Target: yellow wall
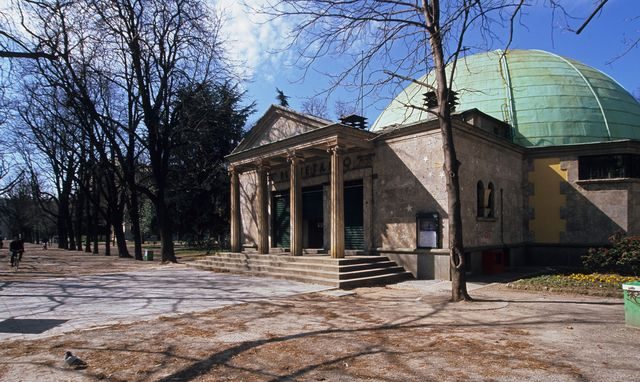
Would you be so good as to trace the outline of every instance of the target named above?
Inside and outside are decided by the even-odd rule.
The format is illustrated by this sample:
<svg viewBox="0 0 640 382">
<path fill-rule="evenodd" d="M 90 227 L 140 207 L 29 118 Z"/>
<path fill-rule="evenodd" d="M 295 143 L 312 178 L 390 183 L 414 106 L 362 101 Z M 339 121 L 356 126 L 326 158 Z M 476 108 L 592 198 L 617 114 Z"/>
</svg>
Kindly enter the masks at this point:
<svg viewBox="0 0 640 382">
<path fill-rule="evenodd" d="M 567 171 L 560 168 L 560 160 L 557 158 L 545 158 L 543 159 L 535 159 L 533 164 L 534 168 L 533 171 L 529 172 L 528 179 L 533 185 L 534 192 L 529 198 L 529 206 L 533 208 L 535 218 L 529 220 L 529 230 L 533 232 L 534 236 L 534 241 L 538 243 L 556 243 L 560 242 L 560 234 L 566 230 L 566 221 L 560 215 L 561 208 L 566 206 L 566 196 L 561 193 L 561 184 L 567 181 Z"/>
</svg>

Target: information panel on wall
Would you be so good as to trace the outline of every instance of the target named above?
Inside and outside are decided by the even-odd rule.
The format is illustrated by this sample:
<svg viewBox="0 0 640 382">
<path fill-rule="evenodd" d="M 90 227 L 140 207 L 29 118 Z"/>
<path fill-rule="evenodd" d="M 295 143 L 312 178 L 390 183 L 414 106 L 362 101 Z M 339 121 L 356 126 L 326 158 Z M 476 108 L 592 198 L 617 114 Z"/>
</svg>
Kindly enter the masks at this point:
<svg viewBox="0 0 640 382">
<path fill-rule="evenodd" d="M 439 223 L 439 213 L 422 213 L 416 215 L 417 221 L 417 248 L 440 248 Z"/>
</svg>

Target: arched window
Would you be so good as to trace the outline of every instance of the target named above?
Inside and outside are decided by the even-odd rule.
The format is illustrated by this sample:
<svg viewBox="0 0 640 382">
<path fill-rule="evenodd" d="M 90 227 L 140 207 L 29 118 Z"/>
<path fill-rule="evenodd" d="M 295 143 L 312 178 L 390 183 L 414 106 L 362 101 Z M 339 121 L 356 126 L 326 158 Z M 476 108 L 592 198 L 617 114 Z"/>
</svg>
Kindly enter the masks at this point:
<svg viewBox="0 0 640 382">
<path fill-rule="evenodd" d="M 484 217 L 485 207 L 485 194 L 484 185 L 482 181 L 478 181 L 477 186 L 477 217 Z"/>
<path fill-rule="evenodd" d="M 486 204 L 486 217 L 493 218 L 495 217 L 495 205 L 494 201 L 495 197 L 494 187 L 493 183 L 490 182 L 488 186 L 488 192 Z"/>
</svg>

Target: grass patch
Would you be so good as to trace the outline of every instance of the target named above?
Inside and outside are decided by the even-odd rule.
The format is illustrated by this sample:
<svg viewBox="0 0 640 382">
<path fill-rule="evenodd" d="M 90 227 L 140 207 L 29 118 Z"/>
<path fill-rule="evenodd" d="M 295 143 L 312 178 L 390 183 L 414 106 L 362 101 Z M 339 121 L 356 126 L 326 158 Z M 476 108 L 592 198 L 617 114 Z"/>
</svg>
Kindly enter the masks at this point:
<svg viewBox="0 0 640 382">
<path fill-rule="evenodd" d="M 569 273 L 567 274 L 561 274 L 543 275 L 519 280 L 508 284 L 508 286 L 515 289 L 548 291 L 553 292 L 583 294 L 590 295 L 614 297 L 623 297 L 622 284 L 640 279 L 639 277 L 627 276 L 623 276 L 615 274 L 606 274 L 594 273 L 590 274 L 576 273 Z"/>
</svg>

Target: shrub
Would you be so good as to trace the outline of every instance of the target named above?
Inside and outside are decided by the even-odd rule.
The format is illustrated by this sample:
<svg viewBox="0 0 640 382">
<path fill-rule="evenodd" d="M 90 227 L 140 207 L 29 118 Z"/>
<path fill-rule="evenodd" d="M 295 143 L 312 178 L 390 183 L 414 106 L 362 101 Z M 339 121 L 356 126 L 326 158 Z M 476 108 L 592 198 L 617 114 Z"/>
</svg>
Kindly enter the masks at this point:
<svg viewBox="0 0 640 382">
<path fill-rule="evenodd" d="M 612 272 L 625 275 L 640 275 L 640 236 L 628 236 L 618 233 L 609 238 L 612 244 L 611 248 L 590 248 L 587 255 L 582 257 L 582 262 L 585 269 L 590 272 Z"/>
</svg>

